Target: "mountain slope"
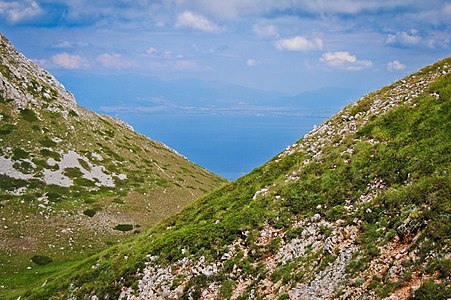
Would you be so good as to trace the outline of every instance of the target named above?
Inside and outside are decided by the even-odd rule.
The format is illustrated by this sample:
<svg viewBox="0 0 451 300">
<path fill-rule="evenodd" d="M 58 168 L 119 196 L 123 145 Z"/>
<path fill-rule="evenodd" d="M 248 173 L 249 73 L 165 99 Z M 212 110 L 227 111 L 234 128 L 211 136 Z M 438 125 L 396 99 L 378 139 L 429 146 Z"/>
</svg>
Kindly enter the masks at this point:
<svg viewBox="0 0 451 300">
<path fill-rule="evenodd" d="M 128 124 L 107 116 L 94 113 L 78 106 L 72 95 L 52 76 L 18 53 L 5 37 L 0 34 L 0 261 L 0 283 L 9 282 L 11 273 L 37 267 L 36 262 L 41 263 L 51 260 L 58 261 L 82 257 L 114 244 L 176 212 L 189 203 L 213 189 L 223 184 L 223 179 L 190 162 L 173 150 L 160 143 L 149 139 L 135 132 Z M 29 259 L 36 255 L 34 263 Z"/>
<path fill-rule="evenodd" d="M 210 299 L 215 298 L 248 299 L 379 299 L 389 297 L 393 299 L 446 299 L 451 297 L 450 282 L 450 197 L 451 191 L 450 162 L 451 94 L 450 57 L 378 91 L 363 97 L 311 132 L 260 168 L 197 201 L 179 213 L 131 240 L 113 247 L 47 279 L 44 284 L 23 294 L 25 299 L 63 298 L 76 299 L 122 298 L 127 299 Z"/>
</svg>

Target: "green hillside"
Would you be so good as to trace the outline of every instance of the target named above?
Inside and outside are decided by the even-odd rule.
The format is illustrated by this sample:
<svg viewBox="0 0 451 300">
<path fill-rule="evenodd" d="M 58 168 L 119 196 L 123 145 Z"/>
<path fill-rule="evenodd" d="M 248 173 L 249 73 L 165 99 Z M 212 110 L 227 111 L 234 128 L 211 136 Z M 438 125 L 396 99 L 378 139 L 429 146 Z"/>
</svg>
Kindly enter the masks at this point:
<svg viewBox="0 0 451 300">
<path fill-rule="evenodd" d="M 192 163 L 165 145 L 138 134 L 128 124 L 107 116 L 96 114 L 77 105 L 72 95 L 52 76 L 18 53 L 5 37 L 0 36 L 0 269 L 0 292 L 32 283 L 45 273 L 59 268 L 60 264 L 86 257 L 143 231 L 150 226 L 175 213 L 199 197 L 222 185 L 225 180 Z"/>
<path fill-rule="evenodd" d="M 22 299 L 310 299 L 382 299 L 390 296 L 395 299 L 446 299 L 451 297 L 450 281 L 451 185 L 450 169 L 451 155 L 451 78 L 450 74 L 451 58 L 447 58 L 387 87 L 363 97 L 318 127 L 268 162 L 250 173 L 198 200 L 176 215 L 169 218 L 132 239 L 112 247 L 41 281 L 22 293 Z"/>
</svg>

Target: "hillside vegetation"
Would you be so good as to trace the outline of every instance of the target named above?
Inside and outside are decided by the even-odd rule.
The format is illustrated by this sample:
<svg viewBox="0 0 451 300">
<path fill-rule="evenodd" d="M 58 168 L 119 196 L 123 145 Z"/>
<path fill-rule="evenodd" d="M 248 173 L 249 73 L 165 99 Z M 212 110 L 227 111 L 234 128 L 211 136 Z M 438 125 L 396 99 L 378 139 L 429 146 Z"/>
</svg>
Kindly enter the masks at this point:
<svg viewBox="0 0 451 300">
<path fill-rule="evenodd" d="M 116 245 L 58 273 L 51 276 L 22 294 L 22 299 L 288 299 L 445 299 L 451 297 L 450 280 L 451 184 L 450 169 L 451 155 L 451 78 L 450 74 L 451 58 L 447 58 L 387 87 L 359 99 L 262 166 L 196 201 L 180 212 L 130 240 Z"/>
<path fill-rule="evenodd" d="M 147 138 L 137 133 L 127 124 L 116 119 L 89 111 L 77 105 L 72 95 L 52 76 L 18 53 L 5 37 L 0 35 L 0 284 L 0 297 L 6 291 L 18 289 L 69 264 L 135 235 L 174 213 L 204 194 L 222 185 L 225 180 L 192 163 L 165 145 Z"/>
</svg>

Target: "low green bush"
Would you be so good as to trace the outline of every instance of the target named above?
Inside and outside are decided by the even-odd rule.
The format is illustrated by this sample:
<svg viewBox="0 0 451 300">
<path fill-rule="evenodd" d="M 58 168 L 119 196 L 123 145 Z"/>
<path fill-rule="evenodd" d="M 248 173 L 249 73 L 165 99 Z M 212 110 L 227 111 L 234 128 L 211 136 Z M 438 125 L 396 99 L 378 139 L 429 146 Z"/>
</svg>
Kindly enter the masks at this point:
<svg viewBox="0 0 451 300">
<path fill-rule="evenodd" d="M 91 208 L 84 210 L 83 213 L 84 214 L 90 217 L 92 217 L 98 212 L 94 209 Z"/>
<path fill-rule="evenodd" d="M 6 135 L 11 133 L 16 127 L 15 125 L 11 124 L 5 124 L 1 126 L 0 127 L 0 135 Z"/>
<path fill-rule="evenodd" d="M 31 261 L 38 265 L 45 265 L 50 263 L 54 261 L 50 258 L 50 257 L 42 255 L 35 255 L 31 257 Z"/>
<path fill-rule="evenodd" d="M 57 145 L 57 143 L 52 140 L 48 138 L 46 138 L 44 139 L 39 141 L 40 144 L 45 147 L 53 147 Z"/>
<path fill-rule="evenodd" d="M 131 231 L 133 229 L 133 225 L 131 224 L 119 224 L 115 226 L 114 229 L 120 231 L 126 232 L 127 231 Z"/>
<path fill-rule="evenodd" d="M 30 109 L 24 109 L 20 111 L 20 112 L 22 119 L 29 122 L 33 122 L 38 121 L 38 119 L 34 111 Z"/>
<path fill-rule="evenodd" d="M 26 151 L 20 148 L 14 148 L 12 152 L 13 152 L 13 159 L 16 160 L 25 159 L 29 157 L 29 153 Z"/>
<path fill-rule="evenodd" d="M 451 299 L 451 288 L 445 283 L 435 283 L 432 279 L 423 284 L 415 291 L 413 295 L 408 298 L 408 300 L 436 300 Z"/>
</svg>

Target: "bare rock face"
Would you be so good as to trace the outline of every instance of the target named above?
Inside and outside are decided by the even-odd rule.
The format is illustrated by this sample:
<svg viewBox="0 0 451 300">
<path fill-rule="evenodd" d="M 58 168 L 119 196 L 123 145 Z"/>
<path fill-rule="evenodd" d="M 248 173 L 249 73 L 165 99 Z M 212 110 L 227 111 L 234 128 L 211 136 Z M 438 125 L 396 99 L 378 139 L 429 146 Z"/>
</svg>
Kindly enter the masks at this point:
<svg viewBox="0 0 451 300">
<path fill-rule="evenodd" d="M 0 60 L 0 90 L 3 94 L 4 98 L 13 99 L 18 109 L 33 107 L 45 108 L 51 111 L 57 111 L 65 115 L 72 109 L 77 109 L 77 105 L 73 95 L 66 90 L 64 86 L 49 73 L 41 68 L 17 51 L 7 39 L 0 33 L 0 49 L 1 53 Z"/>
</svg>

